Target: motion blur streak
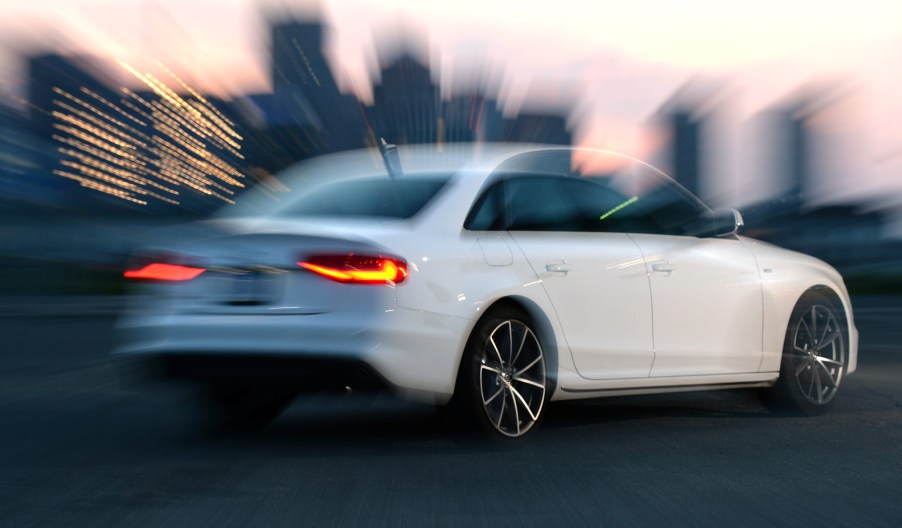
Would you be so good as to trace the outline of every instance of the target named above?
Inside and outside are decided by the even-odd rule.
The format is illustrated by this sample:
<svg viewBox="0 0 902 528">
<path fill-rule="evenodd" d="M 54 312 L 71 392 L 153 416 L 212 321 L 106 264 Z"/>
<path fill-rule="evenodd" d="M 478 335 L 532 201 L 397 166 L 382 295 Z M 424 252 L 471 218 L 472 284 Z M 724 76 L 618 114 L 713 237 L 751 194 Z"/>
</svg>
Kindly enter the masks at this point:
<svg viewBox="0 0 902 528">
<path fill-rule="evenodd" d="M 54 85 L 51 92 L 63 98 L 53 98 L 54 109 L 50 114 L 55 120 L 53 127 L 61 133 L 53 137 L 59 143 L 60 165 L 67 168 L 54 170 L 53 174 L 77 181 L 83 186 L 136 204 L 145 205 L 152 199 L 178 206 L 180 202 L 151 190 L 149 186 L 178 197 L 180 188 L 188 188 L 233 204 L 234 188 L 244 188 L 244 175 L 221 156 L 244 159 L 239 152 L 241 136 L 233 129 L 233 123 L 219 112 L 203 97 L 162 65 L 157 64 L 190 95 L 182 97 L 151 74 L 143 74 L 124 62 L 119 62 L 121 66 L 149 87 L 158 99 L 151 100 L 123 87 L 119 93 L 119 104 L 110 103 L 108 99 L 82 87 L 78 96 Z M 106 110 L 96 104 L 101 103 Z"/>
<path fill-rule="evenodd" d="M 124 278 L 137 279 L 175 281 L 181 281 L 193 279 L 205 271 L 204 269 L 169 264 L 153 263 L 136 270 L 129 270 L 124 273 Z"/>
<path fill-rule="evenodd" d="M 8 0 L 0 8 L 0 424 L 0 511 L 7 526 L 270 524 L 353 525 L 481 524 L 482 517 L 519 525 L 678 524 L 765 524 L 896 525 L 902 514 L 899 498 L 902 311 L 902 82 L 902 4 L 899 0 L 714 2 L 707 0 L 610 2 L 493 0 L 320 0 L 313 6 L 307 0 Z M 284 181 L 282 170 L 320 154 L 377 145 L 380 136 L 397 145 L 434 142 L 447 152 L 456 142 L 536 142 L 604 148 L 645 159 L 715 206 L 740 208 L 746 223 L 745 234 L 817 256 L 843 272 L 863 336 L 860 370 L 849 382 L 839 411 L 820 423 L 767 414 L 754 397 L 718 394 L 581 404 L 562 409 L 530 451 L 503 454 L 457 447 L 441 433 L 422 426 L 434 422 L 432 412 L 381 402 L 352 406 L 349 399 L 304 401 L 260 438 L 194 438 L 193 397 L 162 392 L 141 401 L 120 389 L 106 362 L 124 292 L 133 281 L 122 276 L 133 247 L 192 238 L 197 220 L 246 205 L 245 190 L 266 190 L 266 200 L 279 203 L 310 180 Z M 609 263 L 614 270 L 641 270 L 661 257 L 656 253 Z M 797 493 L 827 476 L 830 484 L 811 495 Z M 305 306 L 290 304 L 277 311 L 304 315 Z M 428 260 L 410 259 L 411 273 Z M 390 417 L 373 406 L 395 409 Z M 374 148 L 373 167 L 383 166 Z"/>
<path fill-rule="evenodd" d="M 865 0 L 853 7 L 826 3 L 816 12 L 764 2 L 754 8 L 686 4 L 679 9 L 651 0 L 611 10 L 564 1 L 551 10 L 504 2 L 476 6 L 465 0 L 454 8 L 398 1 L 351 3 L 335 0 L 301 6 L 276 0 L 219 3 L 213 11 L 205 4 L 159 1 L 136 9 L 45 0 L 7 7 L 0 27 L 9 31 L 0 54 L 0 213 L 19 226 L 5 235 L 6 264 L 36 279 L 60 260 L 71 263 L 63 291 L 120 291 L 116 269 L 138 238 L 162 225 L 204 217 L 221 207 L 239 204 L 246 189 L 261 186 L 277 202 L 289 191 L 281 170 L 319 154 L 378 145 L 379 137 L 395 144 L 434 143 L 439 151 L 455 143 L 531 142 L 613 149 L 651 162 L 712 205 L 741 208 L 751 235 L 825 259 L 850 279 L 872 289 L 902 282 L 902 202 L 898 174 L 902 168 L 899 93 L 902 81 L 891 66 L 902 42 L 902 30 L 884 22 L 898 19 L 900 7 L 892 2 Z M 56 291 L 63 285 L 37 279 L 5 287 L 7 291 Z M 767 46 L 744 22 L 769 20 Z M 679 35 L 705 35 L 707 54 Z M 565 38 L 551 51 L 544 43 L 552 28 Z M 853 23 L 867 17 L 872 23 L 866 33 Z M 90 21 L 82 27 L 69 19 Z"/>
</svg>

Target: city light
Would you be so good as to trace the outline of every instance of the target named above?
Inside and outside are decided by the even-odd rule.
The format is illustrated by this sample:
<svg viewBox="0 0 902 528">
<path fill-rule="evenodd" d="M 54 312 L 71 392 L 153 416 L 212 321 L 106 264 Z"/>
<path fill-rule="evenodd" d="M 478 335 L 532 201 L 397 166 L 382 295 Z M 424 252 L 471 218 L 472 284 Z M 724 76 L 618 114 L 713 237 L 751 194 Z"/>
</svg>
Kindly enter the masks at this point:
<svg viewBox="0 0 902 528">
<path fill-rule="evenodd" d="M 154 200 L 178 206 L 185 192 L 193 192 L 233 204 L 235 191 L 244 187 L 245 175 L 228 160 L 241 160 L 241 135 L 235 131 L 234 124 L 201 95 L 159 62 L 158 67 L 185 93 L 181 95 L 151 73 L 142 73 L 126 63 L 120 62 L 122 68 L 144 83 L 152 92 L 141 94 L 123 87 L 119 92 L 121 100 L 115 103 L 83 86 L 76 94 L 55 86 L 52 114 L 62 169 L 54 169 L 53 174 L 77 181 L 85 188 L 136 204 L 145 205 Z"/>
</svg>

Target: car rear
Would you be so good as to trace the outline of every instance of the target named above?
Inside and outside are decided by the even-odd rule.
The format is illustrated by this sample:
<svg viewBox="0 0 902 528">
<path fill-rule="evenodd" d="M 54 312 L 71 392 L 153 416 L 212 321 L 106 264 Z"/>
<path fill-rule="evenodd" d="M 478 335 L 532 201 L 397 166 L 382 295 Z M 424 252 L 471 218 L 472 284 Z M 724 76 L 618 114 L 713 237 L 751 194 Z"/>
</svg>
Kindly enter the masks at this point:
<svg viewBox="0 0 902 528">
<path fill-rule="evenodd" d="M 166 243 L 137 251 L 124 273 L 134 286 L 131 301 L 119 324 L 119 339 L 114 355 L 132 379 L 164 379 L 247 387 L 285 387 L 299 392 L 307 390 L 387 387 L 424 400 L 440 401 L 451 396 L 456 363 L 455 351 L 468 322 L 399 306 L 396 293 L 408 279 L 408 261 L 392 250 L 392 242 L 419 236 L 415 215 L 439 197 L 451 175 L 408 176 L 410 184 L 397 185 L 378 176 L 353 183 L 343 180 L 330 189 L 279 205 L 274 214 L 222 219 L 188 227 L 186 237 L 162 237 Z M 347 194 L 361 188 L 370 197 Z"/>
</svg>

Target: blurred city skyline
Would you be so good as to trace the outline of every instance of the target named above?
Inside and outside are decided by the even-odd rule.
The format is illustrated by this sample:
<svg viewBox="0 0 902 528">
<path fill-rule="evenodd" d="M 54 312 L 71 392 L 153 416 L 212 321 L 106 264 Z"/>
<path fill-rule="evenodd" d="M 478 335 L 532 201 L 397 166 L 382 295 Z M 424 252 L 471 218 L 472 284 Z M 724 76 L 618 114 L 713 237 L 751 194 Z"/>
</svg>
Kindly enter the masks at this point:
<svg viewBox="0 0 902 528">
<path fill-rule="evenodd" d="M 836 85 L 843 94 L 839 118 L 832 117 L 833 158 L 822 175 L 826 188 L 820 200 L 872 197 L 900 190 L 897 175 L 902 168 L 902 103 L 896 95 L 902 91 L 902 74 L 896 66 L 902 46 L 902 3 L 872 0 L 852 4 L 833 2 L 684 2 L 642 1 L 611 7 L 563 1 L 543 10 L 513 2 L 474 3 L 352 2 L 338 0 L 289 4 L 279 1 L 40 1 L 30 3 L 4 2 L 0 62 L 3 90 L 21 93 L 24 83 L 19 56 L 34 50 L 91 55 L 108 61 L 123 60 L 143 71 L 156 59 L 205 93 L 226 96 L 270 90 L 269 21 L 288 15 L 321 18 L 328 27 L 324 49 L 339 88 L 370 104 L 384 57 L 396 46 L 419 49 L 446 101 L 470 80 L 493 81 L 504 115 L 513 115 L 525 107 L 569 113 L 575 144 L 611 149 L 643 157 L 655 150 L 655 136 L 647 134 L 647 121 L 666 102 L 688 86 L 707 86 L 706 104 L 699 111 L 717 110 L 717 139 L 723 144 L 708 171 L 723 175 L 711 182 L 712 192 L 726 202 L 762 200 L 772 190 L 757 139 L 747 121 L 811 83 Z M 129 82 L 127 72 L 119 72 L 124 83 Z"/>
<path fill-rule="evenodd" d="M 844 271 L 871 280 L 874 273 L 902 276 L 902 140 L 897 57 L 901 39 L 888 19 L 899 10 L 888 4 L 865 0 L 861 9 L 815 9 L 803 2 L 781 11 L 766 1 L 758 11 L 743 3 L 685 11 L 659 2 L 641 2 L 605 17 L 604 9 L 583 10 L 565 1 L 551 10 L 512 9 L 511 4 L 459 7 L 358 4 L 336 1 L 296 9 L 277 2 L 46 2 L 4 9 L 7 33 L 0 32 L 0 75 L 7 80 L 0 95 L 0 215 L 17 228 L 5 232 L 2 242 L 8 267 L 30 272 L 41 285 L 58 265 L 78 264 L 74 279 L 47 283 L 47 292 L 107 277 L 143 233 L 166 223 L 204 218 L 217 208 L 242 201 L 241 191 L 254 186 L 275 201 L 289 188 L 274 174 L 311 156 L 377 145 L 380 137 L 397 144 L 435 144 L 438 152 L 447 143 L 529 142 L 611 149 L 649 161 L 714 207 L 741 207 L 749 236 L 818 256 Z M 661 16 L 643 19 L 642 8 Z"/>
</svg>

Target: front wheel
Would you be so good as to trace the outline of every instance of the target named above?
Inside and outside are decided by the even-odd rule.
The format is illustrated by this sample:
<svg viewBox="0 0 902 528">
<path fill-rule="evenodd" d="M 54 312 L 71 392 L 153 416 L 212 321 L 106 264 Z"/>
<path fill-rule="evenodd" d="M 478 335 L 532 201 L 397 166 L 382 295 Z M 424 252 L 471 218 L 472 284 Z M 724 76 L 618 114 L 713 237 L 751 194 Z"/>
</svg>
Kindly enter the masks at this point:
<svg viewBox="0 0 902 528">
<path fill-rule="evenodd" d="M 463 402 L 475 422 L 491 436 L 500 441 L 515 441 L 521 439 L 537 428 L 542 419 L 547 396 L 547 386 L 546 359 L 539 339 L 533 329 L 529 319 L 522 311 L 509 307 L 495 309 L 479 321 L 468 343 L 461 369 L 457 398 Z"/>
<path fill-rule="evenodd" d="M 837 393 L 847 369 L 846 337 L 843 317 L 829 298 L 817 293 L 809 292 L 799 302 L 792 313 L 786 335 L 781 365 L 780 376 L 776 385 L 766 393 L 766 401 L 777 409 L 812 415 L 825 413 Z"/>
</svg>

